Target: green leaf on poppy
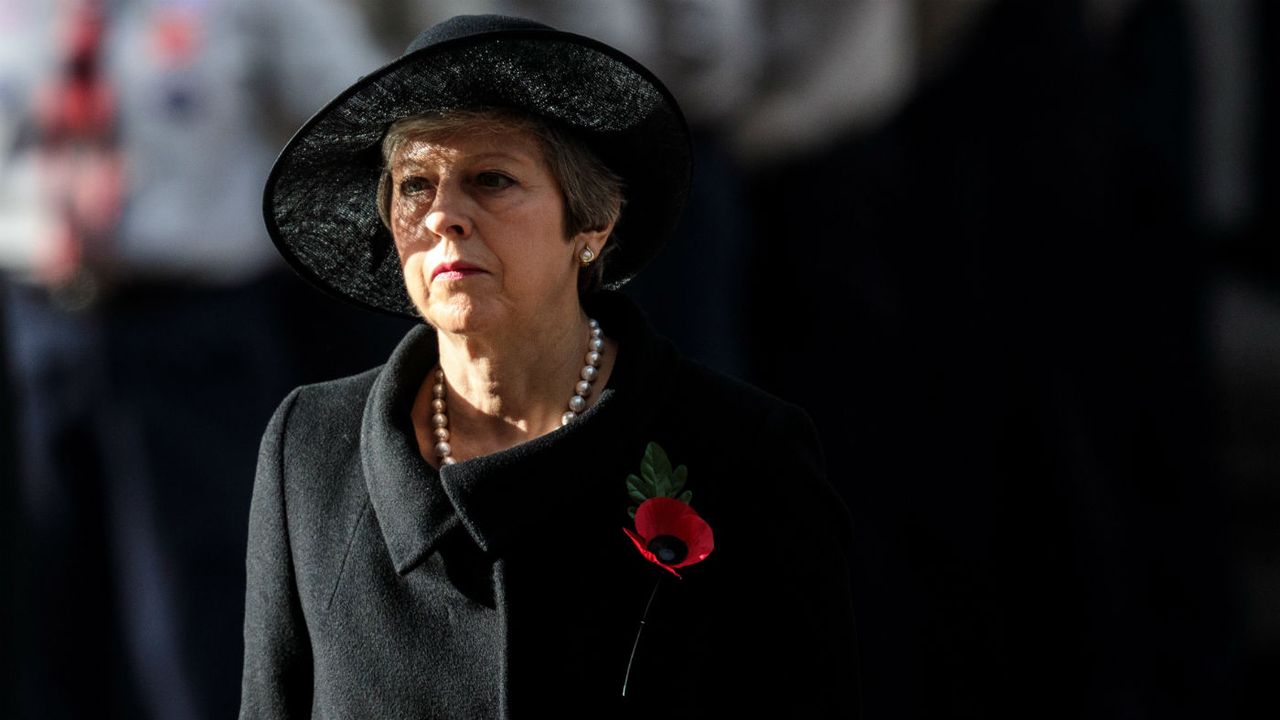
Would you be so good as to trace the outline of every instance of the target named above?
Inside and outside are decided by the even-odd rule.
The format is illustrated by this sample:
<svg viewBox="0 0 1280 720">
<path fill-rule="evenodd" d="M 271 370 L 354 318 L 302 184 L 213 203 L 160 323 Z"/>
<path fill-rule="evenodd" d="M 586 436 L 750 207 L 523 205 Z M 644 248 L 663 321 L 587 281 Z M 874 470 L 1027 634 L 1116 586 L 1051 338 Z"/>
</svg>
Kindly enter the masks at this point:
<svg viewBox="0 0 1280 720">
<path fill-rule="evenodd" d="M 627 512 L 630 517 L 633 521 L 638 510 L 638 506 L 632 506 L 628 508 Z"/>
<path fill-rule="evenodd" d="M 674 472 L 675 482 L 675 486 L 673 491 L 673 495 L 681 492 L 684 488 L 687 478 L 687 466 L 681 465 L 676 467 Z"/>
<path fill-rule="evenodd" d="M 632 474 L 627 477 L 628 497 L 640 504 L 646 500 L 659 497 L 668 497 L 677 499 L 688 504 L 692 494 L 684 490 L 688 473 L 686 466 L 682 465 L 673 468 L 667 454 L 657 442 L 649 442 L 641 460 L 641 476 Z M 629 511 L 634 518 L 635 508 Z"/>
<path fill-rule="evenodd" d="M 647 452 L 653 452 L 653 463 L 656 471 L 662 476 L 671 476 L 672 468 L 669 458 L 661 446 L 655 442 L 651 442 L 648 447 Z"/>
<path fill-rule="evenodd" d="M 641 503 L 650 498 L 648 494 L 642 490 L 638 483 L 638 478 L 637 482 L 633 482 L 634 476 L 631 476 L 628 480 L 628 494 L 630 498 L 638 503 Z"/>
<path fill-rule="evenodd" d="M 664 450 L 655 442 L 650 442 L 647 446 L 642 459 L 641 468 L 643 477 L 651 483 L 655 491 L 660 491 L 664 480 L 671 474 L 670 462 Z"/>
<path fill-rule="evenodd" d="M 679 495 L 678 500 L 686 504 L 691 504 L 692 492 L 687 490 Z"/>
</svg>

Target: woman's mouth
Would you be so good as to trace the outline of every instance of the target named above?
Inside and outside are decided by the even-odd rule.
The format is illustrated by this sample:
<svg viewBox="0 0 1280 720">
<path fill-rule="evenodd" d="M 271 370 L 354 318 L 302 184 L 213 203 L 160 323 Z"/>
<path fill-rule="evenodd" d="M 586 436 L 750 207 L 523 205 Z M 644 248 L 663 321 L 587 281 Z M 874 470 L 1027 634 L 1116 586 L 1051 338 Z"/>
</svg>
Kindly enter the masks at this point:
<svg viewBox="0 0 1280 720">
<path fill-rule="evenodd" d="M 486 272 L 479 267 L 460 261 L 443 263 L 435 267 L 430 278 L 433 282 L 437 280 L 455 280 Z"/>
</svg>

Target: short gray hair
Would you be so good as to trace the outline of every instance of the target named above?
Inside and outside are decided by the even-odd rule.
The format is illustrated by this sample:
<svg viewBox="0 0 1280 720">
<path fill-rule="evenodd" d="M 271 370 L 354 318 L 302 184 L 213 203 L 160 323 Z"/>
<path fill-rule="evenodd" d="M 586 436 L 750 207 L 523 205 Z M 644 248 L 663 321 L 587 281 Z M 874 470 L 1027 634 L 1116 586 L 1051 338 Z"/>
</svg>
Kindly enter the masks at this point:
<svg viewBox="0 0 1280 720">
<path fill-rule="evenodd" d="M 389 167 L 391 159 L 411 139 L 440 138 L 464 132 L 469 133 L 527 131 L 539 139 L 545 160 L 561 191 L 564 201 L 563 224 L 567 240 L 580 232 L 602 229 L 616 223 L 625 204 L 623 180 L 605 165 L 581 138 L 568 129 L 552 125 L 529 115 L 502 109 L 461 109 L 410 116 L 396 121 L 387 130 L 381 147 L 383 167 L 377 192 L 377 209 L 382 222 L 390 229 L 390 207 L 393 193 Z M 584 296 L 601 288 L 607 259 L 614 247 L 611 235 L 600 256 L 579 274 L 579 295 Z"/>
</svg>

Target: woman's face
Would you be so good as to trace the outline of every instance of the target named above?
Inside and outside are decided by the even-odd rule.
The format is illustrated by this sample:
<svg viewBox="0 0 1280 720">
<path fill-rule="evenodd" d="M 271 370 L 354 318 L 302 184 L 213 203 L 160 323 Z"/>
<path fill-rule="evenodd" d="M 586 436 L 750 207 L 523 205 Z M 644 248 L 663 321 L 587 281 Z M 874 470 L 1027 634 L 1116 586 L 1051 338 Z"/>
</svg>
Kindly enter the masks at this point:
<svg viewBox="0 0 1280 720">
<path fill-rule="evenodd" d="M 587 244 L 598 254 L 603 240 L 588 232 L 566 240 L 563 228 L 563 199 L 559 186 L 547 167 L 538 138 L 526 130 L 457 133 L 449 137 L 407 140 L 390 160 L 391 185 L 390 223 L 410 296 L 423 318 L 442 331 L 465 334 L 498 330 L 514 322 L 536 328 L 535 318 L 546 318 L 546 313 L 577 308 L 577 256 Z"/>
</svg>

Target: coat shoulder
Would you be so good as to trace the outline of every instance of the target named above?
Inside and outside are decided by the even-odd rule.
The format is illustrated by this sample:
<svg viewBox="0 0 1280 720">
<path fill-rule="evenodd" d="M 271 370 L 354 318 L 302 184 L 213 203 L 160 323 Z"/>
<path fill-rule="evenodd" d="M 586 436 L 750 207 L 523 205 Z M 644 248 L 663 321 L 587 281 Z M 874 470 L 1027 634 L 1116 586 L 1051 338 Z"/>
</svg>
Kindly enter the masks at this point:
<svg viewBox="0 0 1280 720">
<path fill-rule="evenodd" d="M 282 429 L 286 468 L 301 463 L 309 465 L 313 461 L 333 462 L 337 456 L 353 454 L 358 449 L 363 415 L 368 397 L 382 367 L 380 367 L 352 376 L 298 387 L 281 407 L 288 406 L 288 415 Z"/>
<path fill-rule="evenodd" d="M 361 427 L 367 400 L 381 367 L 357 375 L 299 387 L 282 404 L 267 434 L 277 434 L 273 441 L 278 459 L 285 498 L 291 518 L 303 515 L 329 518 L 357 514 L 368 498 L 360 465 Z"/>
<path fill-rule="evenodd" d="M 698 416 L 718 427 L 730 427 L 739 428 L 748 435 L 782 433 L 789 436 L 814 433 L 813 424 L 807 413 L 798 405 L 778 397 L 754 385 L 706 366 L 694 360 L 682 358 L 678 397 L 690 398 L 692 403 L 702 408 Z"/>
<path fill-rule="evenodd" d="M 295 390 L 296 396 L 291 414 L 292 424 L 299 424 L 304 427 L 319 425 L 325 431 L 336 429 L 335 426 L 353 426 L 358 433 L 367 398 L 383 366 L 379 366 L 355 375 L 308 385 L 301 386 Z"/>
</svg>

